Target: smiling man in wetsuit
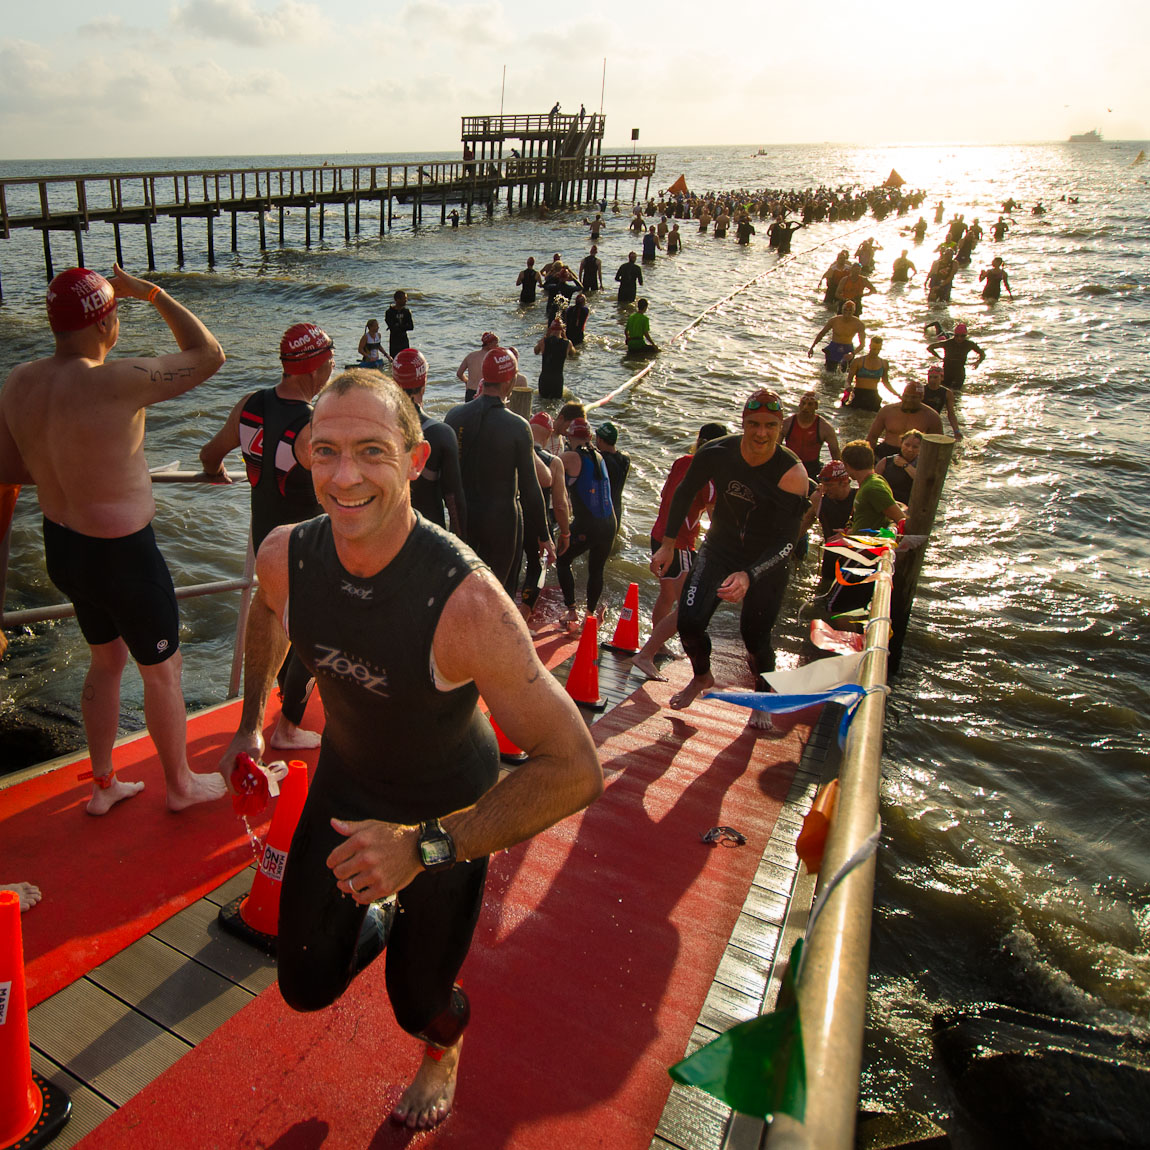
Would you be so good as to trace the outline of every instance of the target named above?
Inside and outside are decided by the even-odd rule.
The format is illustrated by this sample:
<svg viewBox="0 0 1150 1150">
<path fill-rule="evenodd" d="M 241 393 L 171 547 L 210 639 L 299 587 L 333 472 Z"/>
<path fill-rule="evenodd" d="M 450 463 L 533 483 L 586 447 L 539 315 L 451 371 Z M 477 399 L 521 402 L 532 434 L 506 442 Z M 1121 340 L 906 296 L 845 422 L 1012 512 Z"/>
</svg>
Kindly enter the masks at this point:
<svg viewBox="0 0 1150 1150">
<path fill-rule="evenodd" d="M 742 433 L 709 442 L 698 450 L 672 501 L 661 546 L 652 558 L 651 568 L 659 577 L 670 565 L 675 555 L 675 540 L 695 496 L 709 481 L 715 485 L 716 497 L 709 530 L 679 597 L 678 626 L 682 644 L 692 663 L 693 679 L 669 701 L 673 709 L 686 708 L 697 696 L 715 685 L 710 666 L 711 642 L 706 628 L 720 601 L 741 604 L 740 631 L 759 690 L 766 689 L 762 674 L 774 670 L 775 662 L 771 634 L 787 584 L 792 553 L 808 502 L 809 478 L 799 458 L 779 443 L 783 420 L 781 399 L 775 392 L 763 388 L 748 398 L 742 413 Z M 752 711 L 751 725 L 768 726 L 770 717 Z"/>
<path fill-rule="evenodd" d="M 282 376 L 277 386 L 250 393 L 236 403 L 220 431 L 199 451 L 204 474 L 218 482 L 231 483 L 223 461 L 232 450 L 240 447 L 251 488 L 251 537 L 255 554 L 273 527 L 301 522 L 320 513 L 309 472 L 301 462 L 306 447 L 314 397 L 330 378 L 333 366 L 333 340 L 314 323 L 298 323 L 289 328 L 282 337 L 280 348 Z M 311 674 L 290 651 L 278 675 L 281 692 L 281 713 L 269 745 L 282 750 L 313 748 L 319 745 L 319 734 L 301 728 L 312 685 Z"/>
<path fill-rule="evenodd" d="M 67 269 L 50 282 L 45 303 L 56 344 L 54 355 L 15 366 L 0 393 L 0 484 L 35 483 L 42 514 L 48 577 L 75 604 L 77 621 L 91 652 L 84 685 L 82 711 L 94 786 L 86 811 L 99 816 L 143 789 L 144 784 L 117 779 L 111 756 L 120 717 L 120 683 L 129 655 L 135 660 L 144 684 L 144 718 L 164 771 L 169 809 L 175 811 L 225 795 L 225 786 L 216 774 L 193 774 L 188 765 L 177 604 L 172 581 L 151 528 L 156 509 L 144 447 L 145 411 L 150 405 L 184 394 L 210 378 L 224 363 L 224 351 L 202 322 L 158 286 L 125 273 L 117 264 L 111 280 L 85 268 Z M 153 304 L 181 350 L 167 355 L 108 360 L 120 333 L 119 301 L 127 298 Z"/>
<path fill-rule="evenodd" d="M 315 674 L 327 717 L 319 761 L 289 853 L 283 880 L 277 955 L 280 992 L 294 1011 L 320 1011 L 341 997 L 355 975 L 386 948 L 386 989 L 400 1027 L 424 1044 L 423 1060 L 390 1116 L 413 1130 L 441 1123 L 453 1105 L 463 1034 L 471 1016 L 468 998 L 456 982 L 482 908 L 488 856 L 529 838 L 592 802 L 602 790 L 602 771 L 586 726 L 570 698 L 539 661 L 521 617 L 484 564 L 461 542 L 415 515 L 409 491 L 428 454 L 413 407 L 394 383 L 366 370 L 337 376 L 317 400 L 312 424 L 311 465 L 316 492 L 326 514 L 305 524 L 272 532 L 258 558 L 259 586 L 247 627 L 244 703 L 240 726 L 219 767 L 226 776 L 238 752 L 260 755 L 263 710 L 287 641 L 280 621 L 287 619 L 291 641 Z M 512 775 L 499 779 L 499 752 L 491 725 L 477 705 L 480 692 L 503 730 L 530 756 Z M 372 903 L 394 899 L 399 912 L 389 916 Z"/>
</svg>

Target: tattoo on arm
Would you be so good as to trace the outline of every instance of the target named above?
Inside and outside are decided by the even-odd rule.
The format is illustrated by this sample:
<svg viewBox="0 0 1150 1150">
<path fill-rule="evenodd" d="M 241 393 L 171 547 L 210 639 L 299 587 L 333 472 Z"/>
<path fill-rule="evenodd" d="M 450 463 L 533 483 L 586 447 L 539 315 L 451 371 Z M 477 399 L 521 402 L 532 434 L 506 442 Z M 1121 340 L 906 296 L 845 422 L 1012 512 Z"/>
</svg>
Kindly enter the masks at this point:
<svg viewBox="0 0 1150 1150">
<path fill-rule="evenodd" d="M 150 383 L 171 383 L 177 380 L 190 378 L 193 373 L 191 367 L 184 367 L 174 370 L 165 371 L 151 370 L 141 365 L 135 365 L 136 369 L 148 373 Z"/>
</svg>

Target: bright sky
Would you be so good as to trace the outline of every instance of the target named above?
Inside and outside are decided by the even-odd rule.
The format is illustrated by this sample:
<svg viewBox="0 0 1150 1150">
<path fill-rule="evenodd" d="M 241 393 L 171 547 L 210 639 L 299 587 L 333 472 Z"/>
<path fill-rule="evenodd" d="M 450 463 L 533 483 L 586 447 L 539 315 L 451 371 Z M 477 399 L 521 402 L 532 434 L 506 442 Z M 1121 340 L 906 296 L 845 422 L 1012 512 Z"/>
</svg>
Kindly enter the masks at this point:
<svg viewBox="0 0 1150 1150">
<path fill-rule="evenodd" d="M 101 5 L 70 0 L 0 0 L 0 159 L 443 151 L 460 147 L 460 116 L 498 113 L 506 66 L 505 113 L 545 112 L 559 99 L 565 112 L 598 111 L 606 58 L 607 148 L 628 148 L 633 127 L 641 130 L 640 147 L 722 144 L 1048 141 L 1097 127 L 1108 140 L 1150 138 L 1150 83 L 1145 50 L 1150 41 L 1150 7 L 1137 0 L 1098 0 L 1093 4 L 999 0 L 921 6 L 888 0 L 828 0 L 781 9 L 751 0 L 716 5 L 680 0 L 479 0 L 106 0 Z"/>
</svg>

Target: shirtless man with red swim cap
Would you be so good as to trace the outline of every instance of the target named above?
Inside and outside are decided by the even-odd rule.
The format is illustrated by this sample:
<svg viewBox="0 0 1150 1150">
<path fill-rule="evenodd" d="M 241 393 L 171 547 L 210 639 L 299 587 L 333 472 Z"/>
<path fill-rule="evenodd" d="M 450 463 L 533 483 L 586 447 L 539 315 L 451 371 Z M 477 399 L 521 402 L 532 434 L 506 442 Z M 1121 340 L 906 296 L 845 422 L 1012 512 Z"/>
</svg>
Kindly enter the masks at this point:
<svg viewBox="0 0 1150 1150">
<path fill-rule="evenodd" d="M 226 786 L 216 771 L 198 775 L 189 769 L 186 747 L 186 712 L 180 681 L 182 658 L 178 648 L 178 610 L 169 573 L 155 543 L 151 523 L 156 511 L 144 449 L 145 407 L 186 392 L 211 377 L 225 361 L 223 350 L 204 324 L 157 286 L 115 268 L 111 280 L 84 268 L 67 269 L 50 282 L 46 300 L 49 321 L 57 343 L 54 355 L 15 366 L 0 392 L 0 483 L 35 483 L 42 512 L 48 575 L 72 603 L 92 657 L 83 690 L 82 710 L 92 766 L 93 791 L 87 812 L 101 816 L 118 802 L 139 793 L 144 783 L 117 780 L 111 759 L 120 711 L 120 682 L 129 654 L 135 659 L 145 685 L 145 719 L 165 772 L 168 807 L 174 811 L 225 795 Z M 154 305 L 181 349 L 165 356 L 107 361 L 119 335 L 118 300 L 134 298 Z"/>
</svg>

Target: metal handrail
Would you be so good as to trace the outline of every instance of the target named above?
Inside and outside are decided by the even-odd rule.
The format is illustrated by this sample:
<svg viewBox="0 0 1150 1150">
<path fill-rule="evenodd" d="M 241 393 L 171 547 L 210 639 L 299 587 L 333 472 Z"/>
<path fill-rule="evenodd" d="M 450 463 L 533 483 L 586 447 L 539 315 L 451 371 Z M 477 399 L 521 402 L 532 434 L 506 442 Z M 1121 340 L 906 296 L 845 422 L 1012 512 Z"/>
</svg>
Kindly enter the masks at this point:
<svg viewBox="0 0 1150 1150">
<path fill-rule="evenodd" d="M 766 1141 L 767 1150 L 854 1150 L 869 967 L 869 947 L 874 888 L 875 858 L 873 854 L 848 873 L 830 895 L 805 946 L 802 976 L 796 990 L 804 1044 L 808 1106 L 802 1123 L 782 1114 L 774 1116 Z M 883 727 L 885 718 L 893 559 L 889 553 L 882 559 L 873 594 L 859 682 L 867 691 L 852 720 L 840 767 L 840 794 L 820 870 L 820 884 L 834 876 L 875 831 L 878 819 Z"/>
<path fill-rule="evenodd" d="M 242 592 L 235 637 L 227 698 L 234 698 L 239 694 L 244 650 L 244 637 L 252 592 L 258 581 L 255 576 L 255 558 L 249 529 L 244 571 L 242 577 L 190 585 L 174 589 L 176 600 L 182 600 L 229 592 L 238 590 Z M 75 608 L 70 602 L 7 612 L 4 608 L 11 530 L 10 525 L 0 542 L 0 630 L 43 622 L 75 617 Z M 220 487 L 219 482 L 199 472 L 158 471 L 151 474 L 152 483 L 197 483 Z"/>
</svg>

